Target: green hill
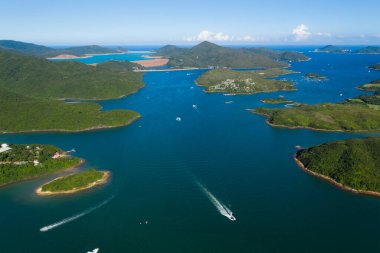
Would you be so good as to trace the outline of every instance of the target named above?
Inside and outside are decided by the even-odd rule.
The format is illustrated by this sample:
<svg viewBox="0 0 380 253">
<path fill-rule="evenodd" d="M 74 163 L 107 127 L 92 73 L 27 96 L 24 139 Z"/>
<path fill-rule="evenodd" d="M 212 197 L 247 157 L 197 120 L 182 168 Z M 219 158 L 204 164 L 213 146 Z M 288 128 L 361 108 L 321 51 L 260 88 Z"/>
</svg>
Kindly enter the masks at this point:
<svg viewBox="0 0 380 253">
<path fill-rule="evenodd" d="M 123 71 L 101 68 L 97 68 L 76 62 L 53 62 L 40 58 L 32 57 L 10 52 L 0 52 L 0 86 L 14 92 L 36 97 L 63 99 L 61 98 L 84 99 L 109 99 L 121 97 L 135 92 L 144 85 L 142 81 L 142 74 L 129 71 Z"/>
<path fill-rule="evenodd" d="M 55 49 L 48 47 L 43 46 L 34 44 L 10 40 L 0 40 L 0 48 L 7 50 L 9 50 L 35 56 L 40 56 L 47 55 L 52 52 L 56 50 Z"/>
<path fill-rule="evenodd" d="M 111 70 L 126 71 L 140 70 L 145 69 L 144 67 L 136 63 L 131 62 L 127 61 L 118 61 L 113 60 L 109 61 L 103 62 L 97 64 L 96 67 L 99 68 Z"/>
<path fill-rule="evenodd" d="M 180 48 L 175 46 L 169 45 L 157 50 L 156 54 L 165 57 L 169 59 L 169 66 L 178 68 L 191 67 L 205 68 L 214 67 L 246 68 L 264 68 L 285 67 L 289 66 L 288 63 L 279 61 L 282 58 L 290 57 L 283 53 L 274 53 L 272 50 L 266 51 L 254 49 L 237 49 L 219 46 L 209 42 L 203 42 L 189 49 L 185 48 Z M 293 56 L 290 58 L 294 59 L 297 57 Z M 298 60 L 306 59 L 303 57 Z M 294 53 L 295 55 L 299 56 L 298 54 Z"/>
<path fill-rule="evenodd" d="M 305 61 L 309 59 L 308 57 L 307 57 L 303 54 L 298 52 L 288 51 L 283 51 L 275 50 L 264 48 L 249 48 L 248 51 L 267 57 L 275 61 L 296 61 L 294 62 L 301 61 Z"/>
<path fill-rule="evenodd" d="M 62 49 L 56 49 L 31 43 L 27 43 L 18 41 L 8 40 L 0 40 L 0 49 L 10 50 L 16 52 L 24 54 L 36 56 L 41 57 L 54 57 L 62 54 L 66 54 L 78 56 L 83 56 L 87 54 L 98 54 L 117 53 L 121 51 L 119 50 L 113 49 L 99 46 L 95 45 L 86 46 L 70 47 Z"/>
<path fill-rule="evenodd" d="M 207 72 L 201 76 L 196 80 L 198 85 L 205 86 L 205 92 L 220 92 L 234 94 L 252 94 L 260 92 L 271 92 L 281 90 L 295 90 L 292 82 L 266 79 L 276 77 L 282 75 L 294 73 L 293 71 L 282 69 L 270 69 L 254 71 L 238 71 L 226 69 L 215 69 Z"/>
<path fill-rule="evenodd" d="M 346 187 L 364 191 L 371 191 L 380 192 L 380 137 L 372 137 L 374 138 L 358 139 L 351 139 L 347 140 L 330 142 L 314 147 L 298 151 L 296 157 L 303 165 L 304 167 L 313 172 L 325 176 Z"/>
</svg>

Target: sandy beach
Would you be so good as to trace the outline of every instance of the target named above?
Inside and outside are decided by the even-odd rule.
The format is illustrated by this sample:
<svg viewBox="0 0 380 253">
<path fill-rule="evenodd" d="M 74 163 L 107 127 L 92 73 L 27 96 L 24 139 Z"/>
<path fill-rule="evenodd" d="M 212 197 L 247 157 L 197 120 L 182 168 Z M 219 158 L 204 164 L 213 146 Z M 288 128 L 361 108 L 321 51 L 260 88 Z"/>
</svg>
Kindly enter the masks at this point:
<svg viewBox="0 0 380 253">
<path fill-rule="evenodd" d="M 132 61 L 133 62 L 142 65 L 144 67 L 153 67 L 162 66 L 166 65 L 169 61 L 168 59 L 164 58 L 155 58 L 150 60 L 146 60 Z"/>
</svg>

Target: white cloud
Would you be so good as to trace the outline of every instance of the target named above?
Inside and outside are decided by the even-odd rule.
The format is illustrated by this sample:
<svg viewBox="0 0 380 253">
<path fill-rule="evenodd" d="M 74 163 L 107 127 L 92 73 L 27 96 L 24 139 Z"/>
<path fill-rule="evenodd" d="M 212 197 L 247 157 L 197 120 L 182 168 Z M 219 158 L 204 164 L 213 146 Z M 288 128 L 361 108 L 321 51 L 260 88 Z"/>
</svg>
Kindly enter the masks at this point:
<svg viewBox="0 0 380 253">
<path fill-rule="evenodd" d="M 222 32 L 214 32 L 206 30 L 202 30 L 198 35 L 185 37 L 183 38 L 184 40 L 189 42 L 200 41 L 223 41 L 227 42 L 227 41 L 231 42 L 235 41 L 246 42 L 251 42 L 256 41 L 254 37 L 250 35 L 240 36 L 237 37 L 226 34 Z"/>
<path fill-rule="evenodd" d="M 300 41 L 308 39 L 310 37 L 311 33 L 306 25 L 302 24 L 301 24 L 294 28 L 292 32 L 295 41 Z"/>
</svg>

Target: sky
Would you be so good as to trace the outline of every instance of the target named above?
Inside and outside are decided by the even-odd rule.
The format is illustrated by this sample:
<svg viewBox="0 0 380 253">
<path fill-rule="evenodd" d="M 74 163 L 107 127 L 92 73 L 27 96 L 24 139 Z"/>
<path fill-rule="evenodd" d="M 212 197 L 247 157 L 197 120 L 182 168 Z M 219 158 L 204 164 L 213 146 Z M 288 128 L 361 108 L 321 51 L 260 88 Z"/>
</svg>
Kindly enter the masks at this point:
<svg viewBox="0 0 380 253">
<path fill-rule="evenodd" d="M 380 7 L 380 0 L 348 0 L 344 1 L 336 0 L 265 0 L 260 1 L 252 0 L 193 0 L 189 1 L 177 0 L 106 0 L 0 0 L 0 39 L 10 39 L 49 45 L 78 45 L 89 44 L 112 45 L 130 45 L 195 44 L 205 40 L 227 45 L 240 44 L 288 44 L 292 45 L 343 44 L 380 45 L 380 22 L 378 18 Z"/>
</svg>

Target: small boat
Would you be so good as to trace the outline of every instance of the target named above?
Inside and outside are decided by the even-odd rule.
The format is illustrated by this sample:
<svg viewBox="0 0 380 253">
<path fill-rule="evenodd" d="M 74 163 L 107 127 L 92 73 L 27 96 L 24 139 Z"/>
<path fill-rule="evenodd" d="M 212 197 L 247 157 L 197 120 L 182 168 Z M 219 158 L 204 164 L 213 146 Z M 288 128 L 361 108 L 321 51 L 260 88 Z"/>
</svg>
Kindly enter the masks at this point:
<svg viewBox="0 0 380 253">
<path fill-rule="evenodd" d="M 236 221 L 236 218 L 231 214 L 231 215 L 227 217 L 232 221 Z"/>
<path fill-rule="evenodd" d="M 98 253 L 99 252 L 99 248 L 95 248 L 94 250 L 86 252 L 89 253 Z"/>
<path fill-rule="evenodd" d="M 176 117 L 176 121 L 179 122 L 181 122 L 182 118 L 181 120 L 181 117 Z"/>
<path fill-rule="evenodd" d="M 195 109 L 197 109 L 197 105 L 193 104 L 192 107 Z"/>
</svg>

